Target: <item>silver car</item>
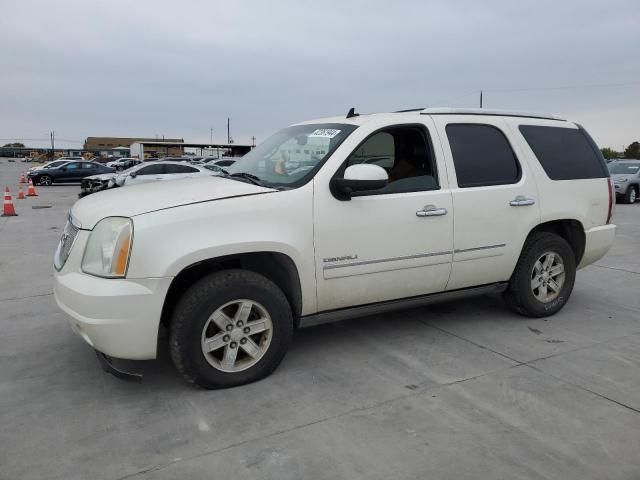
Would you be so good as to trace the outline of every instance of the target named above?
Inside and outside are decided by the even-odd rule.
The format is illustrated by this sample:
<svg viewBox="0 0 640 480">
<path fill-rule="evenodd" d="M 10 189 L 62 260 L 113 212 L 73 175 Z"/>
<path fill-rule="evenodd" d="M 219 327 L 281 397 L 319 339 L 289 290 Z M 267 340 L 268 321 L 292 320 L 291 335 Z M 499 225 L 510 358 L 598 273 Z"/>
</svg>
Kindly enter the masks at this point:
<svg viewBox="0 0 640 480">
<path fill-rule="evenodd" d="M 101 174 L 84 178 L 81 185 L 81 189 L 80 198 L 93 193 L 110 188 L 137 184 L 158 181 L 174 180 L 199 176 L 215 175 L 220 173 L 220 169 L 215 167 L 191 165 L 180 162 L 153 161 L 151 162 L 143 162 L 139 164 L 121 172 Z"/>
<path fill-rule="evenodd" d="M 640 160 L 624 160 L 622 161 L 615 161 L 608 164 L 608 168 L 613 181 L 617 198 L 622 200 L 623 203 L 634 203 L 640 196 Z"/>
</svg>

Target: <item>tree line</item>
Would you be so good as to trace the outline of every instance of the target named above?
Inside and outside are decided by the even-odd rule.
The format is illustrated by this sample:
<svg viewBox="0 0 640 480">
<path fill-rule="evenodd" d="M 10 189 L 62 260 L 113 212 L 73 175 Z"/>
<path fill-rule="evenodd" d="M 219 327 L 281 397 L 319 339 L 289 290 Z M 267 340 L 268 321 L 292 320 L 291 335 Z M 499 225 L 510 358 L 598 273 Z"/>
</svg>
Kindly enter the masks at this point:
<svg viewBox="0 0 640 480">
<path fill-rule="evenodd" d="M 604 158 L 608 160 L 623 157 L 629 159 L 640 159 L 640 142 L 634 141 L 625 149 L 623 153 L 617 152 L 610 148 L 606 147 L 601 149 Z"/>
</svg>

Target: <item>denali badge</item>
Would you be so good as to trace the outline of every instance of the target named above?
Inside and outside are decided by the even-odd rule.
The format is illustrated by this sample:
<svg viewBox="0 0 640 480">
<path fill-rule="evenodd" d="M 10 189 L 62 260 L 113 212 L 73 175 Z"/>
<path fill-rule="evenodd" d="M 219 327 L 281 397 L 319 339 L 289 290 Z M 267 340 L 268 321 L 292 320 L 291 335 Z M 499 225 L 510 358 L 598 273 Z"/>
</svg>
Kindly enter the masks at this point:
<svg viewBox="0 0 640 480">
<path fill-rule="evenodd" d="M 348 260 L 354 260 L 358 258 L 357 254 L 355 255 L 348 255 L 337 257 L 324 258 L 323 261 L 324 263 L 328 263 L 341 261 Z"/>
</svg>

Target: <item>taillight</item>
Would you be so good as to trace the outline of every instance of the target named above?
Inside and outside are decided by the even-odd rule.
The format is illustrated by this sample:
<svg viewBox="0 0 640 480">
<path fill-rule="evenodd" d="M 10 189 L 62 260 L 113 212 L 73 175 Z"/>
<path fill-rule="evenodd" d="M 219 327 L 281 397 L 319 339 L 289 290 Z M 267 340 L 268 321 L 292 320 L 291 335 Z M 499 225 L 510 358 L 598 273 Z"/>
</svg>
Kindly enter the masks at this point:
<svg viewBox="0 0 640 480">
<path fill-rule="evenodd" d="M 609 201 L 607 219 L 606 223 L 609 224 L 613 221 L 612 220 L 615 208 L 615 191 L 613 181 L 611 177 L 607 179 L 608 181 L 608 187 Z"/>
</svg>

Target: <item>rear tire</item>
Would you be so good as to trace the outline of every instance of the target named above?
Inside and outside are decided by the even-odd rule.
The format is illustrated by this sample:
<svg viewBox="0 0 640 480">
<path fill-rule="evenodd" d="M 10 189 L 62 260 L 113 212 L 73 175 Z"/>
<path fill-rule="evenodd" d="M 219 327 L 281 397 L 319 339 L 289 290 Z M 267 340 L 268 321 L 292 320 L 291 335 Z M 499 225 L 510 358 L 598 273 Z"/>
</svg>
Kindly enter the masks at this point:
<svg viewBox="0 0 640 480">
<path fill-rule="evenodd" d="M 250 383 L 261 379 L 272 373 L 280 363 L 290 344 L 293 331 L 293 320 L 290 306 L 283 292 L 272 282 L 264 276 L 246 270 L 224 270 L 204 277 L 187 290 L 176 306 L 170 327 L 170 353 L 175 366 L 187 381 L 208 389 L 226 388 Z"/>
<path fill-rule="evenodd" d="M 535 232 L 526 241 L 504 297 L 507 304 L 520 314 L 531 317 L 545 317 L 555 314 L 565 305 L 571 294 L 574 285 L 576 272 L 576 258 L 571 246 L 561 237 L 555 234 L 546 232 Z"/>
</svg>

